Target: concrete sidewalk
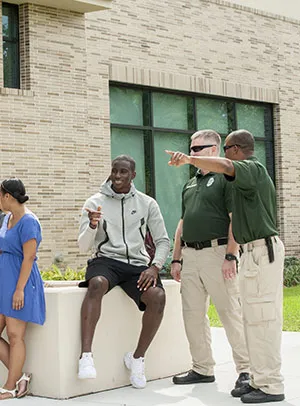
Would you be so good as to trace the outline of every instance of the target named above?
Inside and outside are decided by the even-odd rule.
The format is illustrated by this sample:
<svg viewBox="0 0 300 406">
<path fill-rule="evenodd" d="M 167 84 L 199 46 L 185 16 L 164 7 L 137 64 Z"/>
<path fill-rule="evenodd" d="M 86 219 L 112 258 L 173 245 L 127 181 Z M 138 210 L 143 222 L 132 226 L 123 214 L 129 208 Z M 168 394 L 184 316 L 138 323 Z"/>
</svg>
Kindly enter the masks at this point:
<svg viewBox="0 0 300 406">
<path fill-rule="evenodd" d="M 241 400 L 232 398 L 229 394 L 237 377 L 232 360 L 230 348 L 225 337 L 224 329 L 220 328 L 213 328 L 213 346 L 216 363 L 216 367 L 215 371 L 216 379 L 216 383 L 180 386 L 173 385 L 170 378 L 149 382 L 144 390 L 138 390 L 131 387 L 127 387 L 84 396 L 66 400 L 56 400 L 29 396 L 23 399 L 18 400 L 18 406 L 93 406 L 97 405 L 102 406 L 220 406 L 242 405 Z M 300 333 L 284 332 L 282 349 L 283 359 L 283 366 L 282 371 L 285 378 L 285 392 L 286 398 L 285 402 L 271 403 L 269 404 L 286 406 L 291 405 L 296 406 L 300 406 Z M 45 371 L 45 379 L 51 380 L 51 376 L 47 376 L 47 371 Z M 98 371 L 98 374 L 106 372 Z M 170 346 L 172 340 L 170 336 Z M 157 361 L 159 363 L 159 353 Z"/>
</svg>

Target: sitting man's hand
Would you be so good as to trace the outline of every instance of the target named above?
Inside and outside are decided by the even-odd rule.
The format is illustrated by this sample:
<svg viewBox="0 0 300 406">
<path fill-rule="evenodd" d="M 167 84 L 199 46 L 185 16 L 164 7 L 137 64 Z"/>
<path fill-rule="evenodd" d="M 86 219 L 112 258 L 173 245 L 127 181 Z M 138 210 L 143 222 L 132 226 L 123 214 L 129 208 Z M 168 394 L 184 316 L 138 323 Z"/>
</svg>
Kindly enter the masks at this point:
<svg viewBox="0 0 300 406">
<path fill-rule="evenodd" d="M 156 287 L 159 270 L 155 265 L 152 265 L 144 271 L 142 272 L 138 281 L 137 284 L 138 289 L 142 291 L 142 290 L 146 291 L 150 286 Z"/>
<path fill-rule="evenodd" d="M 101 206 L 98 206 L 97 210 L 98 211 L 87 208 L 84 209 L 88 212 L 88 217 L 90 222 L 90 226 L 93 230 L 94 229 L 97 227 L 101 217 Z"/>
</svg>

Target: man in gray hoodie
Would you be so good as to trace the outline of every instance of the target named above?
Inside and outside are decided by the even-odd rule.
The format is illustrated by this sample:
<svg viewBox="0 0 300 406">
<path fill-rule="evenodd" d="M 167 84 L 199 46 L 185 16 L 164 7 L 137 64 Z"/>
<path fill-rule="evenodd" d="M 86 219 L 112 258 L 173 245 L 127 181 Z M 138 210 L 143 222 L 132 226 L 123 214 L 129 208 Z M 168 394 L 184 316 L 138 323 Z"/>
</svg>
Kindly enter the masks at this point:
<svg viewBox="0 0 300 406">
<path fill-rule="evenodd" d="M 144 369 L 144 356 L 156 333 L 162 320 L 165 303 L 165 293 L 159 276 L 159 272 L 167 258 L 169 251 L 169 240 L 163 219 L 157 202 L 152 198 L 136 190 L 132 182 L 136 175 L 135 168 L 135 162 L 130 156 L 120 155 L 112 161 L 111 173 L 109 179 L 101 187 L 100 192 L 95 194 L 86 201 L 83 208 L 78 239 L 80 249 L 83 253 L 92 250 L 93 254 L 89 260 L 86 272 L 86 280 L 78 286 L 89 287 L 81 308 L 81 332 L 82 348 L 78 375 L 79 379 L 96 378 L 96 373 L 91 350 L 95 328 L 100 316 L 102 297 L 115 286 L 119 285 L 144 313 L 142 321 L 142 327 L 137 347 L 134 352 L 126 353 L 124 359 L 125 365 L 130 371 L 130 381 L 135 388 L 143 388 L 147 385 Z M 156 248 L 154 258 L 150 266 L 150 258 L 146 250 L 144 241 L 147 227 L 150 231 Z"/>
</svg>

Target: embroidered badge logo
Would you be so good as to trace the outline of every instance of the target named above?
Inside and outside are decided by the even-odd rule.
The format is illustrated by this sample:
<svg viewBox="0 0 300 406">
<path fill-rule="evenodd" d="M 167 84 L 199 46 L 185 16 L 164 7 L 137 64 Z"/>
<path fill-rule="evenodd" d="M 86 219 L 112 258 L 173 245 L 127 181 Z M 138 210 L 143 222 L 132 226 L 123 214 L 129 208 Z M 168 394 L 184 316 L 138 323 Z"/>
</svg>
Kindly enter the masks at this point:
<svg viewBox="0 0 300 406">
<path fill-rule="evenodd" d="M 207 187 L 210 187 L 214 182 L 214 178 L 210 178 L 207 183 Z"/>
<path fill-rule="evenodd" d="M 131 216 L 132 215 L 136 214 L 136 210 L 132 210 L 131 212 Z"/>
</svg>

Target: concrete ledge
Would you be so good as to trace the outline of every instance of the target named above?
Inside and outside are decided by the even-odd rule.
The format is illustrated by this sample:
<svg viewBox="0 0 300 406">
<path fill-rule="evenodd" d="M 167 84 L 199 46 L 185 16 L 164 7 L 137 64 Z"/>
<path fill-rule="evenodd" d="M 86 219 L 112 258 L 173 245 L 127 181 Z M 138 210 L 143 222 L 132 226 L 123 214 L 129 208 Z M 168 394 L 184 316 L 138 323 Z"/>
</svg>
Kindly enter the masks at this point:
<svg viewBox="0 0 300 406">
<path fill-rule="evenodd" d="M 180 74 L 175 74 L 171 72 L 153 70 L 153 69 L 140 68 L 135 66 L 126 64 L 113 63 L 110 66 L 109 79 L 113 82 L 129 83 L 139 85 L 155 87 L 165 89 L 172 89 L 178 91 L 182 91 L 193 92 L 201 94 L 206 94 L 224 97 L 241 99 L 246 100 L 279 104 L 279 88 L 262 88 L 243 84 L 224 81 L 213 79 L 208 79 L 203 77 Z"/>
<path fill-rule="evenodd" d="M 26 337 L 27 359 L 24 370 L 33 373 L 31 388 L 32 395 L 62 399 L 119 387 L 129 385 L 129 379 L 128 372 L 123 364 L 123 356 L 125 352 L 134 349 L 139 335 L 142 313 L 138 311 L 135 305 L 118 286 L 103 298 L 102 317 L 98 324 L 94 339 L 93 350 L 97 373 L 97 379 L 81 381 L 77 379 L 77 369 L 80 350 L 80 309 L 86 290 L 73 286 L 60 288 L 50 287 L 45 289 L 47 310 L 46 322 L 43 327 L 29 324 Z M 159 379 L 189 369 L 190 365 L 190 357 L 187 340 L 185 335 L 181 311 L 180 285 L 176 282 L 166 280 L 164 284 L 167 300 L 164 318 L 161 327 L 146 356 L 146 373 L 148 380 Z M 6 376 L 6 371 L 1 364 L 0 371 L 0 378 L 2 383 Z"/>
</svg>

